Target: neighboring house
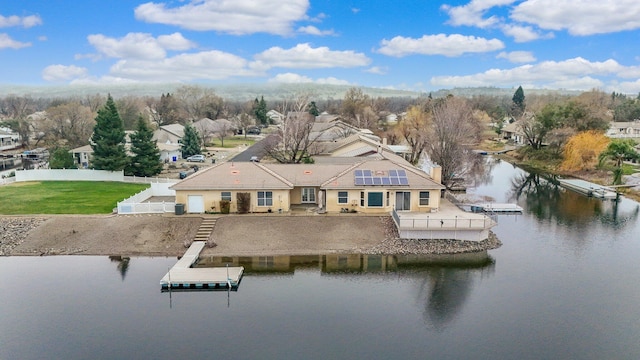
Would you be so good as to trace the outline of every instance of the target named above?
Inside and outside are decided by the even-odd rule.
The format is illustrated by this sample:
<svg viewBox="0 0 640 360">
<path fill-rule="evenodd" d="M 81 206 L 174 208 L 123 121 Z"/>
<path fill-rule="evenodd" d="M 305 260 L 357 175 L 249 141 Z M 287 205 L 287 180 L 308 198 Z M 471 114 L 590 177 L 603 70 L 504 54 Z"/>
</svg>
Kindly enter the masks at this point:
<svg viewBox="0 0 640 360">
<path fill-rule="evenodd" d="M 267 118 L 269 118 L 271 123 L 276 125 L 280 124 L 284 121 L 285 117 L 283 114 L 275 110 L 269 110 L 266 114 Z"/>
<path fill-rule="evenodd" d="M 249 193 L 251 201 L 250 212 L 289 212 L 292 205 L 309 204 L 330 213 L 354 211 L 365 213 L 386 214 L 393 210 L 427 213 L 438 210 L 440 203 L 440 191 L 445 188 L 440 184 L 441 176 L 439 167 L 434 167 L 431 175 L 410 165 L 401 158 L 393 156 L 383 156 L 378 159 L 363 158 L 361 161 L 350 164 L 268 164 L 248 162 L 237 163 L 231 162 L 220 163 L 193 175 L 171 187 L 176 193 L 176 203 L 184 203 L 188 213 L 201 213 L 207 211 L 219 211 L 220 200 L 231 200 L 231 211 L 236 213 L 238 193 Z"/>
<path fill-rule="evenodd" d="M 87 145 L 69 150 L 72 154 L 75 162 L 78 168 L 88 168 L 90 163 L 91 155 L 92 157 L 93 151 L 91 145 Z"/>
<path fill-rule="evenodd" d="M 608 131 L 606 132 L 606 136 L 612 138 L 640 138 L 640 120 L 637 120 L 629 122 L 611 122 Z"/>
<path fill-rule="evenodd" d="M 21 146 L 20 138 L 18 134 L 13 133 L 10 129 L 4 128 L 0 128 L 0 151 L 9 150 L 15 149 Z"/>
<path fill-rule="evenodd" d="M 203 118 L 193 123 L 194 128 L 197 130 L 201 138 L 207 143 L 217 136 L 222 132 L 224 132 L 227 134 L 232 134 L 236 130 L 236 126 L 230 121 L 226 119 L 220 119 L 212 120 L 208 118 Z"/>
<path fill-rule="evenodd" d="M 323 150 L 318 158 L 323 156 L 340 157 L 356 157 L 373 156 L 383 154 L 388 155 L 396 155 L 403 156 L 403 152 L 407 150 L 405 146 L 398 146 L 394 147 L 387 145 L 385 138 L 381 141 L 361 133 L 356 133 L 350 136 L 331 143 L 327 143 L 323 144 Z"/>
<path fill-rule="evenodd" d="M 516 121 L 507 125 L 502 128 L 502 137 L 513 142 L 517 145 L 524 145 L 526 140 L 523 132 L 520 127 L 520 121 Z"/>
<path fill-rule="evenodd" d="M 161 125 L 158 129 L 154 131 L 153 140 L 157 140 L 157 143 L 172 144 L 179 144 L 184 135 L 184 126 L 180 124 L 171 124 L 167 125 Z"/>
<path fill-rule="evenodd" d="M 182 158 L 182 154 L 181 145 L 173 144 L 157 143 L 158 148 L 160 151 L 160 157 L 161 161 L 166 162 L 174 162 Z"/>
<path fill-rule="evenodd" d="M 320 123 L 328 123 L 340 120 L 340 115 L 338 115 L 330 114 L 326 112 L 322 112 L 320 115 L 316 116 L 315 122 Z"/>
<path fill-rule="evenodd" d="M 329 122 L 320 122 L 316 121 L 313 126 L 312 130 L 309 137 L 319 142 L 331 142 L 343 139 L 355 134 L 363 135 L 380 142 L 380 138 L 376 136 L 368 129 L 361 129 L 341 121 L 339 120 Z"/>
</svg>

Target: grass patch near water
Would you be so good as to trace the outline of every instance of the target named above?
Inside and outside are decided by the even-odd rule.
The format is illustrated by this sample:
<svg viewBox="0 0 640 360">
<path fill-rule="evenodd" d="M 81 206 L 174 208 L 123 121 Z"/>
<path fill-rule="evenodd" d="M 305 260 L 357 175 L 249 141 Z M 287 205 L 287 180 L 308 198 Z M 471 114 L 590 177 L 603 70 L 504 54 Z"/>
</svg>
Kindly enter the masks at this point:
<svg viewBox="0 0 640 360">
<path fill-rule="evenodd" d="M 74 181 L 46 181 L 42 182 L 23 182 L 0 186 L 0 198 L 2 202 L 0 209 L 0 214 L 9 215 L 34 214 L 102 214 L 111 213 L 117 202 L 129 197 L 149 187 L 149 184 L 140 184 L 113 182 Z"/>
</svg>

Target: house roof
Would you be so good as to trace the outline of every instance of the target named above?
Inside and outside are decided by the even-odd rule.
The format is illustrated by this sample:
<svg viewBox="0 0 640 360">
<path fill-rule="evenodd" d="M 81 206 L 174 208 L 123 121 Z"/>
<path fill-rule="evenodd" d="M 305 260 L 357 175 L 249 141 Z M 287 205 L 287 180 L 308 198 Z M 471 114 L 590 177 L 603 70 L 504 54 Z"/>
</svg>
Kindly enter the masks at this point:
<svg viewBox="0 0 640 360">
<path fill-rule="evenodd" d="M 290 189 L 294 187 L 292 183 L 273 171 L 258 163 L 252 162 L 224 162 L 213 166 L 207 169 L 197 172 L 171 187 L 174 190 L 204 190 L 219 189 L 224 190 L 247 189 Z"/>
<path fill-rule="evenodd" d="M 160 129 L 168 132 L 172 134 L 181 138 L 184 136 L 184 126 L 180 124 L 167 124 L 169 125 L 164 125 L 160 126 Z"/>
<path fill-rule="evenodd" d="M 391 159 L 386 157 L 375 159 L 365 158 L 355 163 L 329 164 L 265 164 L 250 162 L 230 162 L 220 163 L 207 169 L 197 172 L 171 187 L 174 190 L 248 190 L 263 189 L 267 190 L 290 189 L 300 186 L 308 186 L 319 187 L 323 189 L 360 189 L 366 186 L 355 184 L 355 170 L 370 170 L 379 176 L 388 176 L 390 170 L 405 170 L 409 185 L 367 185 L 366 188 L 387 188 L 391 187 L 401 189 L 440 189 L 444 188 L 441 184 L 435 183 L 427 173 L 406 163 L 403 159 L 398 157 Z"/>
<path fill-rule="evenodd" d="M 369 189 L 373 187 L 386 188 L 392 187 L 399 189 L 444 189 L 444 186 L 436 182 L 427 174 L 423 171 L 412 166 L 399 163 L 386 159 L 380 159 L 376 160 L 371 160 L 356 164 L 343 171 L 322 184 L 321 188 L 326 189 L 352 189 L 359 186 L 355 185 L 355 170 L 369 170 L 376 176 L 385 177 L 389 176 L 389 170 L 404 170 L 408 180 L 408 185 L 366 185 Z"/>
</svg>

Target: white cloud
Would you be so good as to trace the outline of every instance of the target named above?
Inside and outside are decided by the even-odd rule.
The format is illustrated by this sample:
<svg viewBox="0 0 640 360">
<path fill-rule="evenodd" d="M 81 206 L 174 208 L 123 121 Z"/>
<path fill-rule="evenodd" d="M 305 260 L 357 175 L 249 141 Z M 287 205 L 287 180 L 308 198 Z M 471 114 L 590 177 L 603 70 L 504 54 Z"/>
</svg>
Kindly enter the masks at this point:
<svg viewBox="0 0 640 360">
<path fill-rule="evenodd" d="M 283 73 L 279 74 L 268 80 L 268 82 L 273 83 L 285 83 L 289 84 L 296 83 L 313 83 L 313 80 L 309 77 L 293 73 Z"/>
<path fill-rule="evenodd" d="M 331 50 L 327 47 L 312 48 L 308 43 L 303 43 L 289 49 L 285 49 L 278 47 L 273 47 L 253 56 L 257 62 L 255 66 L 267 68 L 279 67 L 288 68 L 304 68 L 308 69 L 317 68 L 330 68 L 337 67 L 348 68 L 368 65 L 371 61 L 366 55 L 352 51 L 337 51 Z"/>
<path fill-rule="evenodd" d="M 373 74 L 383 75 L 386 74 L 388 69 L 383 67 L 375 66 L 365 70 L 365 72 Z"/>
<path fill-rule="evenodd" d="M 184 5 L 170 8 L 170 3 L 157 3 L 151 2 L 143 4 L 134 9 L 136 19 L 151 23 L 158 23 L 172 25 L 191 30 L 202 31 L 215 31 L 239 35 L 258 33 L 260 32 L 281 35 L 288 35 L 292 33 L 292 27 L 295 22 L 307 19 L 306 13 L 310 6 L 308 0 L 272 0 L 267 3 L 260 3 L 253 0 L 192 0 Z"/>
<path fill-rule="evenodd" d="M 574 0 L 527 0 L 515 6 L 510 17 L 518 21 L 534 24 L 543 29 L 558 30 L 566 29 L 572 35 L 590 35 L 638 29 L 640 28 L 640 2 L 636 0 L 619 0 L 613 1 L 591 0 L 582 0 L 578 3 Z"/>
<path fill-rule="evenodd" d="M 503 42 L 497 39 L 487 39 L 479 37 L 456 34 L 446 35 L 442 33 L 437 35 L 425 35 L 421 38 L 417 39 L 397 36 L 389 40 L 383 39 L 381 42 L 381 47 L 378 52 L 388 56 L 401 57 L 413 54 L 432 55 L 442 55 L 450 57 L 459 56 L 466 53 L 474 53 L 495 51 L 504 48 Z"/>
<path fill-rule="evenodd" d="M 533 41 L 542 38 L 548 39 L 554 37 L 553 33 L 542 34 L 538 31 L 534 29 L 530 26 L 525 26 L 510 24 L 505 24 L 500 26 L 500 27 L 505 35 L 513 37 L 515 41 L 519 43 Z"/>
<path fill-rule="evenodd" d="M 333 30 L 321 30 L 314 26 L 305 26 L 303 27 L 299 27 L 297 30 L 298 33 L 302 33 L 312 35 L 320 36 L 324 36 L 335 35 L 335 34 Z"/>
<path fill-rule="evenodd" d="M 486 11 L 496 6 L 502 6 L 509 5 L 516 0 L 473 0 L 466 5 L 458 6 L 442 5 L 441 9 L 446 12 L 450 17 L 449 24 L 456 26 L 464 25 L 467 26 L 473 26 L 481 28 L 486 28 L 495 25 L 501 20 L 495 16 L 491 16 L 488 18 L 484 18 Z"/>
<path fill-rule="evenodd" d="M 521 63 L 532 62 L 536 60 L 536 59 L 532 52 L 526 51 L 514 51 L 512 52 L 501 52 L 495 57 L 501 59 L 499 58 L 505 59 L 513 63 Z"/>
<path fill-rule="evenodd" d="M 20 42 L 13 39 L 7 34 L 5 33 L 0 33 L 0 49 L 8 48 L 17 49 L 18 49 L 31 46 L 32 44 L 28 42 Z"/>
<path fill-rule="evenodd" d="M 166 50 L 184 50 L 194 47 L 193 43 L 183 37 L 180 33 L 176 33 L 169 35 L 163 35 L 156 38 L 146 33 L 128 33 L 125 37 L 117 39 L 98 34 L 88 36 L 89 43 L 94 46 L 99 53 L 108 57 L 117 58 L 150 59 L 162 59 L 166 57 Z"/>
<path fill-rule="evenodd" d="M 273 83 L 285 83 L 289 84 L 306 83 L 329 84 L 330 85 L 351 85 L 348 81 L 339 79 L 332 77 L 325 78 L 321 78 L 314 80 L 311 78 L 306 76 L 293 73 L 283 73 L 279 74 L 268 80 L 268 82 Z"/>
<path fill-rule="evenodd" d="M 81 78 L 86 78 L 89 71 L 85 68 L 72 65 L 69 66 L 57 64 L 48 66 L 42 71 L 42 78 L 47 81 L 66 81 Z"/>
<path fill-rule="evenodd" d="M 530 87 L 547 88 L 561 87 L 566 88 L 587 90 L 599 81 L 596 77 L 606 78 L 612 76 L 631 71 L 637 71 L 639 67 L 626 67 L 610 59 L 603 62 L 592 62 L 579 57 L 562 61 L 547 61 L 532 65 L 524 65 L 510 69 L 491 69 L 485 72 L 466 76 L 440 76 L 431 78 L 431 84 L 436 86 L 451 87 L 475 87 L 488 86 L 509 87 L 528 83 Z M 588 85 L 590 85 L 583 88 L 579 87 Z"/>
<path fill-rule="evenodd" d="M 182 54 L 160 60 L 120 60 L 110 68 L 110 75 L 114 77 L 142 81 L 161 82 L 227 79 L 236 76 L 259 76 L 264 75 L 259 71 L 251 68 L 246 60 L 236 55 L 214 50 L 190 54 Z"/>
<path fill-rule="evenodd" d="M 42 19 L 37 15 L 32 15 L 24 17 L 20 17 L 15 15 L 6 17 L 0 15 L 0 28 L 7 27 L 17 27 L 15 26 L 21 27 L 28 28 L 42 24 Z"/>
<path fill-rule="evenodd" d="M 618 83 L 615 87 L 608 89 L 611 91 L 615 91 L 624 93 L 629 94 L 636 94 L 640 93 L 640 79 L 638 79 L 638 80 L 630 82 L 624 82 Z"/>
</svg>

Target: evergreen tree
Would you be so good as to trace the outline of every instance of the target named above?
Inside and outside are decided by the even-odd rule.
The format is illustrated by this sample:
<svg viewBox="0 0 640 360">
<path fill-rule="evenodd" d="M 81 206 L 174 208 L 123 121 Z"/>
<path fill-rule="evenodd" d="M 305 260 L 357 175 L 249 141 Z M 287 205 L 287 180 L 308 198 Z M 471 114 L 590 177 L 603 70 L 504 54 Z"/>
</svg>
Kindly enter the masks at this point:
<svg viewBox="0 0 640 360">
<path fill-rule="evenodd" d="M 266 101 L 265 101 L 263 96 L 262 95 L 260 101 L 256 98 L 254 102 L 254 113 L 259 122 L 264 125 L 268 125 L 269 119 L 267 116 L 267 111 L 268 113 L 267 106 Z"/>
<path fill-rule="evenodd" d="M 76 165 L 73 156 L 67 147 L 59 147 L 53 151 L 49 160 L 49 167 L 52 169 L 75 169 Z"/>
<path fill-rule="evenodd" d="M 517 90 L 515 92 L 512 98 L 513 104 L 513 115 L 517 117 L 523 114 L 525 109 L 525 97 L 524 92 L 522 88 L 522 86 L 519 86 Z"/>
<path fill-rule="evenodd" d="M 140 116 L 138 120 L 137 128 L 136 132 L 131 135 L 131 152 L 134 154 L 130 165 L 126 171 L 128 175 L 143 176 L 152 177 L 162 172 L 163 166 L 160 160 L 160 152 L 155 141 L 153 139 L 153 132 L 144 119 Z"/>
<path fill-rule="evenodd" d="M 196 129 L 192 125 L 186 124 L 184 130 L 184 135 L 182 139 L 182 157 L 184 158 L 201 153 L 201 147 L 200 138 Z"/>
<path fill-rule="evenodd" d="M 92 137 L 91 146 L 93 150 L 92 168 L 101 170 L 118 171 L 123 170 L 130 162 L 125 150 L 125 133 L 122 120 L 119 115 L 115 104 L 113 98 L 109 95 L 105 104 L 98 112 L 96 119 L 96 123 Z"/>
<path fill-rule="evenodd" d="M 308 112 L 313 115 L 315 116 L 319 116 L 319 114 L 320 114 L 316 104 L 315 101 L 311 101 L 308 106 Z"/>
</svg>

